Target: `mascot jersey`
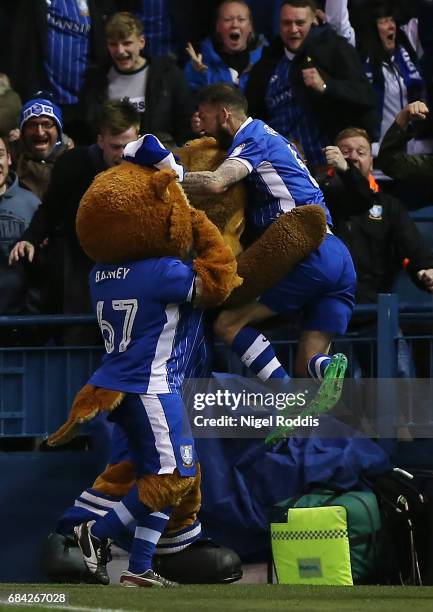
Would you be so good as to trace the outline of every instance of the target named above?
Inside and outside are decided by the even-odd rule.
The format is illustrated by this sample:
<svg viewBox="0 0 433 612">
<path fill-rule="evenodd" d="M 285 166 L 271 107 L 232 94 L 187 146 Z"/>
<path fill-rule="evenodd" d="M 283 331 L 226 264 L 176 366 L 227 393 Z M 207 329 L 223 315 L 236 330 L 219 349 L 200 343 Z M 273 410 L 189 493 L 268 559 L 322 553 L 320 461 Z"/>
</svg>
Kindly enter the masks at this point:
<svg viewBox="0 0 433 612">
<path fill-rule="evenodd" d="M 190 360 L 192 347 L 197 346 L 198 336 L 203 333 L 201 310 L 192 307 L 195 275 L 191 265 L 171 257 L 163 257 L 121 264 L 96 264 L 89 276 L 92 299 L 105 344 L 106 353 L 102 359 L 102 363 L 89 380 L 90 384 L 127 393 L 152 394 L 180 393 L 184 375 Z"/>
<path fill-rule="evenodd" d="M 241 126 L 235 135 L 232 145 L 228 152 L 228 158 L 240 161 L 247 167 L 250 173 L 246 180 L 249 192 L 248 196 L 249 208 L 247 215 L 248 221 L 256 230 L 263 231 L 282 214 L 299 205 L 306 204 L 318 204 L 324 208 L 328 224 L 333 225 L 330 214 L 319 186 L 306 167 L 295 148 L 283 137 L 262 121 L 248 118 Z"/>
</svg>

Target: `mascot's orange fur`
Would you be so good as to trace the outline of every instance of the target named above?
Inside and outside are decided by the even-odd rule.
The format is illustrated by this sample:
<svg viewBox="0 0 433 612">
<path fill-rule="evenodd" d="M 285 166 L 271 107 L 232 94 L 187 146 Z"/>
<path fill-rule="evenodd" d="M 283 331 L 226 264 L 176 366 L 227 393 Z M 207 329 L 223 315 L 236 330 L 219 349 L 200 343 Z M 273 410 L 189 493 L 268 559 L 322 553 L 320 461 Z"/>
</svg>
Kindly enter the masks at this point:
<svg viewBox="0 0 433 612">
<path fill-rule="evenodd" d="M 202 286 L 199 306 L 210 309 L 223 303 L 238 305 L 255 298 L 279 280 L 295 265 L 321 243 L 325 234 L 326 222 L 322 209 L 316 205 L 302 206 L 282 216 L 252 245 L 242 253 L 240 239 L 244 226 L 245 193 L 242 185 L 237 185 L 222 195 L 198 199 L 192 203 L 201 211 L 191 207 L 173 171 L 143 168 L 127 161 L 97 176 L 81 201 L 77 217 L 77 235 L 84 250 L 95 262 L 118 263 L 154 257 L 173 256 L 184 258 L 192 252 L 195 257 L 194 267 Z M 175 473 L 162 476 L 150 475 L 138 481 L 140 499 L 154 511 L 169 505 L 175 506 L 165 532 L 174 532 L 193 523 L 200 506 L 200 470 L 194 478 L 181 478 Z M 66 443 L 76 434 L 80 426 L 101 412 L 114 410 L 124 398 L 124 393 L 86 385 L 76 395 L 68 421 L 47 440 L 52 447 Z M 214 139 L 205 138 L 189 143 L 177 152 L 187 170 L 213 170 L 224 160 L 224 153 L 218 150 Z M 117 497 L 124 497 L 135 481 L 132 464 L 126 461 L 110 466 L 94 481 L 93 488 L 99 492 Z M 234 255 L 238 255 L 237 267 Z"/>
</svg>

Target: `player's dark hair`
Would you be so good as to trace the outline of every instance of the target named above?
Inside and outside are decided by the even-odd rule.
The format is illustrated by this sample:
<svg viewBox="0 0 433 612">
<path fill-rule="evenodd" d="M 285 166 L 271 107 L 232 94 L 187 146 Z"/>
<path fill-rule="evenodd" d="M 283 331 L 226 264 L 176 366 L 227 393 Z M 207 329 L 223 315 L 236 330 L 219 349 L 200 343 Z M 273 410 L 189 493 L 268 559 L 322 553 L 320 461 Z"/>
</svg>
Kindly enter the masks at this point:
<svg viewBox="0 0 433 612">
<path fill-rule="evenodd" d="M 121 100 L 113 100 L 107 101 L 102 105 L 98 122 L 98 132 L 101 133 L 107 131 L 114 135 L 120 134 L 128 130 L 129 128 L 134 127 L 139 131 L 140 125 L 140 115 L 134 105 L 130 103 L 128 99 L 125 98 Z"/>
<path fill-rule="evenodd" d="M 248 105 L 247 100 L 239 88 L 227 83 L 218 83 L 216 84 L 209 85 L 199 90 L 197 97 L 197 104 L 208 104 L 225 106 L 233 110 L 240 111 L 247 115 Z"/>
</svg>

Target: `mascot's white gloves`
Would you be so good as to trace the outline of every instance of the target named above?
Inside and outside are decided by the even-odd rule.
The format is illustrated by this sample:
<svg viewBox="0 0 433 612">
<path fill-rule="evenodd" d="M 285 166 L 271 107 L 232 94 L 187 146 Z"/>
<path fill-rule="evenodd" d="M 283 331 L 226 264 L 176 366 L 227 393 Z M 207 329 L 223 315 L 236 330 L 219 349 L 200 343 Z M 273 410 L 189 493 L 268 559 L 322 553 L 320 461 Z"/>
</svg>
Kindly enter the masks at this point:
<svg viewBox="0 0 433 612">
<path fill-rule="evenodd" d="M 176 171 L 181 183 L 184 177 L 185 171 L 182 165 L 178 164 L 175 157 L 172 152 L 165 148 L 158 138 L 152 134 L 146 134 L 137 140 L 129 143 L 125 146 L 123 154 L 123 159 L 141 166 L 150 167 L 154 167 L 158 169 L 171 169 Z"/>
</svg>

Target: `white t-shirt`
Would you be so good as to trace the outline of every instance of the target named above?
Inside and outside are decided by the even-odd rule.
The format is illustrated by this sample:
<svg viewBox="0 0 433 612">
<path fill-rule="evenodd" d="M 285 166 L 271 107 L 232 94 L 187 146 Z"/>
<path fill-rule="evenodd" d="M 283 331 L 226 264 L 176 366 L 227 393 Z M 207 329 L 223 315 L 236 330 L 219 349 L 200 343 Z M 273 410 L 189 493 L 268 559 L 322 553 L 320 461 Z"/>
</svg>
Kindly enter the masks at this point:
<svg viewBox="0 0 433 612">
<path fill-rule="evenodd" d="M 149 66 L 146 64 L 136 71 L 127 73 L 118 71 L 116 67 L 112 66 L 108 73 L 108 97 L 110 100 L 128 98 L 131 103 L 136 107 L 137 111 L 141 113 L 145 112 L 145 95 Z"/>
</svg>

